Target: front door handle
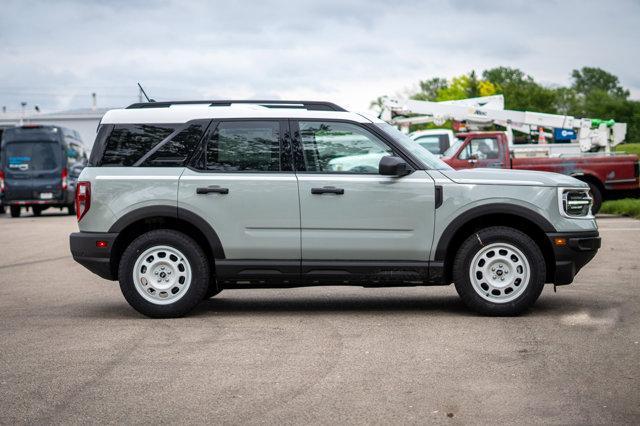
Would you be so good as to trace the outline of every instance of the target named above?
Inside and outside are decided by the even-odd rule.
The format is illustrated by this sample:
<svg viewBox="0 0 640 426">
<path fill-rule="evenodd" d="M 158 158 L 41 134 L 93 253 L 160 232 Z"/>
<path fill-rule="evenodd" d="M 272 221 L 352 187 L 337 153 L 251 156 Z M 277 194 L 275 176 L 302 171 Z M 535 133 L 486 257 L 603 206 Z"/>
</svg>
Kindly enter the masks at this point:
<svg viewBox="0 0 640 426">
<path fill-rule="evenodd" d="M 211 185 L 213 186 L 197 188 L 196 191 L 197 194 L 204 195 L 212 193 L 224 194 L 228 194 L 229 193 L 229 189 L 227 188 L 223 188 L 217 185 Z"/>
<path fill-rule="evenodd" d="M 324 186 L 326 187 L 318 188 L 312 188 L 311 190 L 311 194 L 319 195 L 320 194 L 332 194 L 343 195 L 344 193 L 344 189 L 342 188 L 338 188 L 331 186 Z"/>
</svg>

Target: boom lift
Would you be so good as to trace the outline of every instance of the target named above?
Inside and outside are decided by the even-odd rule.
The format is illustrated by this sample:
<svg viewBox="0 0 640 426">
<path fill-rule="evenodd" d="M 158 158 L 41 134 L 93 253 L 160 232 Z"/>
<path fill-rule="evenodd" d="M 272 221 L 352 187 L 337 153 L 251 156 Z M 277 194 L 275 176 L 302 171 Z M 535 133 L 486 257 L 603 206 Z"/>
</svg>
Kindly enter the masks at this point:
<svg viewBox="0 0 640 426">
<path fill-rule="evenodd" d="M 430 122 L 440 125 L 447 120 L 464 121 L 473 126 L 480 127 L 493 124 L 505 127 L 509 144 L 513 145 L 513 130 L 529 134 L 534 130 L 553 129 L 557 139 L 571 140 L 576 139 L 576 143 L 547 145 L 548 156 L 600 151 L 610 152 L 612 148 L 625 140 L 627 123 L 616 123 L 612 120 L 601 120 L 535 112 L 508 110 L 504 109 L 504 99 L 501 94 L 487 97 L 473 98 L 455 101 L 434 102 L 410 100 L 399 101 L 395 100 L 387 100 L 382 118 L 392 122 L 401 128 L 408 130 L 409 125 Z M 516 147 L 534 154 L 540 145 Z M 414 115 L 406 117 L 407 113 Z"/>
</svg>

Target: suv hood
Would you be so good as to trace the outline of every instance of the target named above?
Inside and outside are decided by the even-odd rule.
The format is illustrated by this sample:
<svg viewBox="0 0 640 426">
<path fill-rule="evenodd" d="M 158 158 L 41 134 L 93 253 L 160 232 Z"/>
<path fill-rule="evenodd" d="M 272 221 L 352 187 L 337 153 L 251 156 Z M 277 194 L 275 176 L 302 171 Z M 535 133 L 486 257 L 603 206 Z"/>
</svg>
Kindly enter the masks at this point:
<svg viewBox="0 0 640 426">
<path fill-rule="evenodd" d="M 465 184 L 483 184 L 506 185 L 532 186 L 555 187 L 565 186 L 570 187 L 588 187 L 587 184 L 572 177 L 565 175 L 556 173 L 535 171 L 485 168 L 477 169 L 449 170 L 440 170 L 444 175 L 456 183 Z"/>
</svg>

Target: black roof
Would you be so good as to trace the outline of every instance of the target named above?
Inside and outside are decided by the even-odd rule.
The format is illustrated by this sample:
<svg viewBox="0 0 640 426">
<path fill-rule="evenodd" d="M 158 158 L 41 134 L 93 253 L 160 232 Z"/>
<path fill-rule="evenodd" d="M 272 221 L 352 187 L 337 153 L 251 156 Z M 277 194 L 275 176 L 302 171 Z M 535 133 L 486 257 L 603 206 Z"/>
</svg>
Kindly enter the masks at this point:
<svg viewBox="0 0 640 426">
<path fill-rule="evenodd" d="M 331 102 L 319 101 L 294 101 L 272 100 L 197 100 L 193 101 L 169 101 L 151 102 L 135 103 L 128 106 L 127 109 L 156 108 L 164 108 L 173 105 L 202 104 L 212 106 L 229 106 L 233 104 L 251 104 L 258 105 L 270 108 L 298 108 L 319 111 L 346 111 L 345 109 Z"/>
</svg>

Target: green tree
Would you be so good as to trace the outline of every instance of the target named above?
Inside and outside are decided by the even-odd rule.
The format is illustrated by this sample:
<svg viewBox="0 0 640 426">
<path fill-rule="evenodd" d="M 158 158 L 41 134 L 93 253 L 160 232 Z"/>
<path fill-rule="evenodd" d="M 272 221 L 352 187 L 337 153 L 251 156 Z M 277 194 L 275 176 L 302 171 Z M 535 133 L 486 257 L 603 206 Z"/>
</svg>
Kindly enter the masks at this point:
<svg viewBox="0 0 640 426">
<path fill-rule="evenodd" d="M 472 98 L 480 96 L 479 84 L 480 83 L 477 77 L 475 70 L 473 70 L 469 73 L 466 88 L 466 98 Z"/>
<path fill-rule="evenodd" d="M 494 84 L 498 93 L 503 94 L 505 98 L 505 108 L 510 109 L 524 111 L 536 111 L 550 113 L 557 113 L 556 100 L 556 94 L 554 90 L 543 86 L 539 84 L 530 76 L 518 69 L 506 67 L 497 67 L 491 69 L 485 70 L 482 75 L 484 79 Z"/>
<path fill-rule="evenodd" d="M 519 69 L 507 67 L 497 67 L 483 71 L 483 78 L 497 85 L 502 86 L 517 84 L 523 84 L 529 82 L 533 82 L 533 78 L 527 75 Z"/>
<path fill-rule="evenodd" d="M 384 95 L 386 96 L 380 96 L 370 102 L 369 108 L 374 110 L 379 114 L 381 114 L 384 107 L 384 103 L 388 98 L 388 96 Z"/>
<path fill-rule="evenodd" d="M 581 110 L 582 106 L 582 100 L 577 92 L 573 88 L 567 87 L 560 87 L 555 90 L 555 106 L 557 113 L 567 115 L 576 115 L 576 112 Z"/>
<path fill-rule="evenodd" d="M 469 86 L 470 80 L 468 75 L 461 75 L 453 78 L 448 86 L 439 90 L 436 99 L 438 101 L 456 100 L 463 99 L 467 98 L 470 90 Z"/>
<path fill-rule="evenodd" d="M 446 79 L 438 77 L 430 79 L 424 80 L 419 82 L 420 91 L 411 97 L 412 99 L 419 100 L 434 101 L 437 99 L 439 91 L 448 87 L 448 84 Z"/>
<path fill-rule="evenodd" d="M 579 70 L 573 70 L 571 75 L 573 80 L 571 88 L 575 94 L 575 100 L 567 111 L 567 113 L 576 117 L 587 118 L 613 119 L 617 122 L 627 123 L 627 132 L 626 141 L 632 143 L 640 142 L 640 102 L 628 99 L 630 94 L 628 90 L 621 86 L 618 77 L 600 68 L 584 67 Z"/>
<path fill-rule="evenodd" d="M 496 93 L 496 88 L 494 84 L 486 80 L 479 80 L 475 71 L 471 71 L 469 74 L 465 74 L 452 78 L 448 86 L 444 87 L 439 90 L 435 99 L 437 101 L 457 100 L 481 96 L 488 96 Z"/>
<path fill-rule="evenodd" d="M 579 70 L 572 70 L 572 77 L 573 81 L 572 88 L 577 92 L 585 96 L 594 91 L 603 91 L 612 96 L 628 99 L 630 93 L 620 85 L 618 77 L 602 69 L 593 67 L 584 67 Z"/>
</svg>

